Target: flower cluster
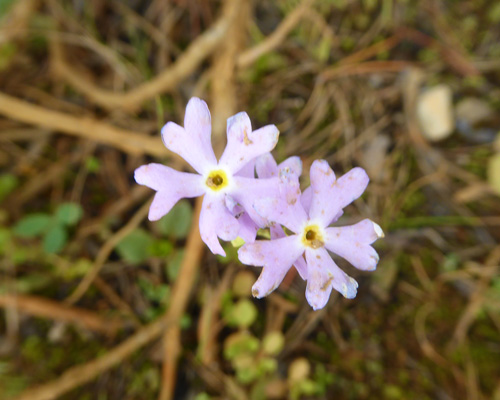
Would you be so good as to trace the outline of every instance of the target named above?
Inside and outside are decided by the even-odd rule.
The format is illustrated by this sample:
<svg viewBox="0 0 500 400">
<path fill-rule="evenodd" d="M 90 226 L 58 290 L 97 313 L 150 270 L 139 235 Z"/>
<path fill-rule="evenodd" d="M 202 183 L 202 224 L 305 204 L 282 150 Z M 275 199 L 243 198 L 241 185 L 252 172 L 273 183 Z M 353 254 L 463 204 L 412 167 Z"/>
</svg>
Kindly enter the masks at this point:
<svg viewBox="0 0 500 400">
<path fill-rule="evenodd" d="M 291 157 L 278 165 L 270 153 L 278 141 L 279 130 L 272 124 L 253 131 L 248 115 L 242 111 L 227 120 L 227 146 L 218 162 L 211 145 L 211 118 L 206 102 L 193 97 L 187 105 L 183 127 L 171 122 L 164 126 L 161 133 L 165 146 L 185 159 L 197 173 L 180 172 L 166 166 L 154 163 L 139 167 L 135 172 L 136 182 L 157 191 L 149 212 L 149 220 L 157 220 L 166 215 L 181 198 L 191 198 L 204 195 L 199 223 L 201 237 L 214 254 L 225 255 L 218 238 L 227 241 L 240 237 L 246 242 L 238 251 L 239 260 L 245 264 L 264 267 L 253 289 L 254 296 L 260 298 L 269 294 L 279 285 L 290 268 L 294 265 L 301 277 L 307 281 L 306 298 L 315 310 L 325 307 L 333 288 L 348 298 L 355 298 L 358 284 L 335 264 L 327 250 L 339 255 L 360 270 L 375 270 L 379 257 L 370 244 L 383 235 L 381 227 L 367 219 L 348 227 L 328 227 L 340 218 L 343 209 L 363 193 L 369 180 L 363 168 L 355 168 L 338 179 L 325 160 L 315 160 L 310 169 L 310 186 L 302 194 L 299 184 L 302 167 L 299 157 Z M 258 229 L 270 228 L 271 240 L 256 240 Z M 283 226 L 290 232 L 285 233 Z"/>
</svg>

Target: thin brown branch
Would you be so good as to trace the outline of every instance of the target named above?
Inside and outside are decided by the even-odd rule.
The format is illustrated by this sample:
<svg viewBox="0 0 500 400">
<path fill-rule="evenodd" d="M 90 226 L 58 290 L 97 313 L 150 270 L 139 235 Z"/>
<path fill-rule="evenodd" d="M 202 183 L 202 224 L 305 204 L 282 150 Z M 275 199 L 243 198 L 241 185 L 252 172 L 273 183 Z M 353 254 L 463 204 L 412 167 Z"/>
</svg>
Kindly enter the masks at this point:
<svg viewBox="0 0 500 400">
<path fill-rule="evenodd" d="M 362 62 L 382 52 L 385 52 L 391 49 L 401 42 L 402 38 L 400 35 L 394 35 L 382 41 L 376 43 L 366 48 L 364 48 L 340 60 L 338 63 L 339 67 L 341 65 L 353 64 Z"/>
<path fill-rule="evenodd" d="M 163 354 L 162 387 L 159 396 L 159 400 L 165 400 L 172 399 L 175 387 L 177 371 L 177 362 L 180 355 L 180 330 L 179 321 L 185 311 L 203 254 L 204 244 L 201 239 L 199 228 L 199 216 L 203 199 L 201 197 L 197 199 L 191 229 L 186 242 L 185 253 L 178 276 L 172 291 L 171 305 L 166 314 L 166 318 L 174 323 L 165 330 L 163 335 L 164 355 Z"/>
<path fill-rule="evenodd" d="M 0 92 L 0 114 L 4 115 L 9 118 L 22 122 L 85 138 L 100 143 L 112 146 L 118 149 L 128 153 L 137 155 L 146 154 L 159 157 L 165 156 L 167 151 L 161 142 L 159 136 L 154 137 L 150 137 L 145 134 L 140 134 L 136 132 L 123 129 L 98 121 L 90 117 L 76 117 L 63 113 L 47 109 L 43 107 L 31 104 Z"/>
<path fill-rule="evenodd" d="M 319 77 L 322 80 L 329 80 L 347 76 L 370 74 L 374 73 L 395 72 L 400 72 L 408 68 L 416 66 L 416 63 L 408 61 L 398 60 L 394 60 L 392 61 L 369 61 L 357 64 L 344 64 L 333 67 L 322 72 Z"/>
<path fill-rule="evenodd" d="M 164 329 L 168 324 L 167 318 L 162 317 L 138 331 L 138 332 L 114 348 L 104 355 L 83 365 L 71 368 L 65 372 L 58 378 L 53 381 L 26 390 L 12 400 L 50 400 L 55 399 L 62 395 L 79 386 L 90 381 L 121 362 L 139 349 L 160 336 Z"/>
<path fill-rule="evenodd" d="M 53 58 L 53 68 L 58 77 L 64 80 L 87 97 L 93 102 L 107 109 L 121 108 L 130 110 L 139 108 L 143 102 L 156 96 L 174 89 L 196 69 L 214 50 L 225 36 L 231 21 L 237 10 L 237 2 L 232 2 L 231 12 L 223 16 L 209 29 L 195 39 L 187 49 L 183 52 L 172 66 L 166 69 L 154 78 L 127 92 L 117 93 L 111 90 L 102 89 L 89 81 L 68 64 L 64 58 L 61 46 L 58 40 L 54 40 L 51 47 Z"/>
<path fill-rule="evenodd" d="M 43 318 L 66 322 L 82 326 L 91 330 L 112 336 L 116 334 L 117 330 L 123 327 L 123 320 L 115 318 L 105 318 L 95 313 L 81 308 L 71 307 L 42 297 L 36 296 L 12 294 L 0 295 L 0 307 L 10 307 L 15 309 L 20 312 Z"/>
<path fill-rule="evenodd" d="M 215 361 L 219 343 L 218 334 L 223 325 L 220 320 L 219 315 L 221 309 L 223 296 L 227 291 L 236 271 L 235 268 L 228 267 L 225 271 L 223 276 L 216 289 L 207 285 L 206 289 L 206 300 L 200 313 L 197 332 L 199 345 L 197 352 L 199 360 L 202 364 L 209 365 Z"/>
<path fill-rule="evenodd" d="M 247 38 L 248 15 L 251 15 L 251 2 L 247 0 L 241 0 L 239 3 L 239 12 L 233 20 L 228 30 L 228 35 L 222 43 L 219 50 L 214 53 L 211 69 L 212 82 L 211 86 L 212 110 L 215 117 L 212 122 L 213 128 L 214 147 L 217 154 L 221 153 L 226 124 L 226 119 L 237 112 L 238 103 L 236 94 L 237 92 L 235 78 L 236 66 L 235 62 L 237 57 Z M 224 14 L 229 14 L 234 2 L 230 0 L 225 2 L 224 9 Z"/>
</svg>

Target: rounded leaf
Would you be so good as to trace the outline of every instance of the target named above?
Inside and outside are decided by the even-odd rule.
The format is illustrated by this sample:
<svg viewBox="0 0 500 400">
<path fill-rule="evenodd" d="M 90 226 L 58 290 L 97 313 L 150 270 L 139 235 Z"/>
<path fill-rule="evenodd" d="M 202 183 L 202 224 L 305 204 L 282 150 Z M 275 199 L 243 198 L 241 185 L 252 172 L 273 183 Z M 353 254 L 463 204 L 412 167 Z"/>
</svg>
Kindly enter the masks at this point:
<svg viewBox="0 0 500 400">
<path fill-rule="evenodd" d="M 30 238 L 38 236 L 48 229 L 52 219 L 48 214 L 42 213 L 36 213 L 34 214 L 30 214 L 22 218 L 14 227 L 14 234 L 19 237 L 26 238 Z"/>
<path fill-rule="evenodd" d="M 251 300 L 247 299 L 242 299 L 236 303 L 232 309 L 228 317 L 228 324 L 236 326 L 242 328 L 247 328 L 253 324 L 256 319 L 258 314 L 257 309 Z"/>
<path fill-rule="evenodd" d="M 59 205 L 57 209 L 55 214 L 57 221 L 63 224 L 68 225 L 74 225 L 82 218 L 83 212 L 81 205 L 74 203 L 64 203 Z"/>
<path fill-rule="evenodd" d="M 279 354 L 282 350 L 285 342 L 285 338 L 282 332 L 278 331 L 274 331 L 267 334 L 263 339 L 263 343 L 262 345 L 264 353 L 270 355 L 275 355 Z"/>
<path fill-rule="evenodd" d="M 150 247 L 154 241 L 153 237 L 148 233 L 141 229 L 136 229 L 127 236 L 117 245 L 116 250 L 122 259 L 132 264 L 138 264 L 146 260 L 150 255 Z"/>
<path fill-rule="evenodd" d="M 64 227 L 60 225 L 53 225 L 45 234 L 43 240 L 43 248 L 45 252 L 50 253 L 59 253 L 64 247 L 66 243 L 67 239 L 67 233 Z"/>
</svg>

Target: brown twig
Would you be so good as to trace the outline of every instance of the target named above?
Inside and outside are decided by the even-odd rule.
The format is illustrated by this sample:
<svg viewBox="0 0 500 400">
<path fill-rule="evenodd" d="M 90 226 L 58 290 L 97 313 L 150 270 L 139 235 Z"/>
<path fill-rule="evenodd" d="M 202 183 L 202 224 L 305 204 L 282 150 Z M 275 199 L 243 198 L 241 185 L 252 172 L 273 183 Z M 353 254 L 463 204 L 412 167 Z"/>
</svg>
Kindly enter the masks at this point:
<svg viewBox="0 0 500 400">
<path fill-rule="evenodd" d="M 159 337 L 169 322 L 168 318 L 162 317 L 138 331 L 138 332 L 104 355 L 83 365 L 71 368 L 65 372 L 58 378 L 53 381 L 26 390 L 12 400 L 51 400 L 59 397 L 78 386 L 90 381 L 124 360 L 137 350 Z"/>
<path fill-rule="evenodd" d="M 57 39 L 52 41 L 51 48 L 53 56 L 53 68 L 58 77 L 63 79 L 76 89 L 81 92 L 93 102 L 107 109 L 121 108 L 130 110 L 139 108 L 143 102 L 154 97 L 159 94 L 164 93 L 177 87 L 179 83 L 191 74 L 213 51 L 219 44 L 226 34 L 232 18 L 234 14 L 223 16 L 210 28 L 194 40 L 188 48 L 182 53 L 174 64 L 152 79 L 127 92 L 119 93 L 109 90 L 102 89 L 90 82 L 70 66 L 64 59 L 61 46 Z M 232 7 L 232 12 L 236 13 L 238 7 Z"/>
<path fill-rule="evenodd" d="M 218 334 L 223 325 L 220 320 L 219 315 L 221 309 L 223 296 L 227 291 L 236 271 L 235 268 L 228 267 L 216 289 L 207 285 L 205 301 L 200 312 L 197 334 L 199 343 L 197 353 L 199 361 L 203 364 L 208 365 L 212 364 L 215 360 L 218 348 Z"/>
<path fill-rule="evenodd" d="M 319 75 L 319 79 L 324 80 L 329 80 L 341 77 L 376 73 L 393 72 L 400 72 L 417 64 L 413 62 L 400 60 L 394 60 L 390 61 L 369 61 L 357 64 L 343 64 L 324 71 Z"/>
<path fill-rule="evenodd" d="M 20 312 L 43 318 L 46 318 L 81 325 L 91 330 L 112 336 L 123 326 L 123 321 L 116 318 L 105 318 L 93 312 L 83 309 L 74 307 L 70 307 L 54 301 L 37 296 L 10 294 L 0 295 L 0 307 L 9 307 L 14 308 Z"/>
<path fill-rule="evenodd" d="M 237 56 L 246 41 L 248 20 L 248 15 L 251 15 L 251 2 L 247 0 L 241 0 L 238 2 L 238 12 L 231 21 L 226 38 L 221 44 L 220 49 L 214 53 L 211 69 L 212 82 L 211 87 L 212 108 L 214 116 L 212 134 L 215 149 L 217 154 L 222 146 L 226 123 L 226 119 L 237 112 L 238 103 L 236 93 L 235 77 Z M 223 13 L 230 16 L 234 7 L 236 2 L 229 0 L 224 3 L 224 8 Z"/>
<path fill-rule="evenodd" d="M 163 383 L 159 396 L 159 400 L 168 400 L 172 398 L 175 389 L 177 370 L 177 362 L 180 355 L 180 330 L 179 321 L 185 311 L 192 288 L 194 284 L 198 269 L 202 258 L 204 246 L 199 231 L 199 215 L 201 210 L 202 200 L 200 196 L 197 200 L 193 219 L 190 232 L 187 239 L 185 250 L 185 255 L 182 261 L 178 277 L 172 290 L 171 305 L 167 311 L 165 318 L 173 322 L 167 328 L 163 334 L 163 344 L 164 348 L 162 378 Z"/>
<path fill-rule="evenodd" d="M 355 53 L 341 59 L 338 63 L 339 67 L 341 65 L 353 64 L 362 62 L 382 52 L 385 52 L 393 48 L 400 43 L 402 39 L 401 35 L 394 35 L 384 40 L 367 47 L 360 50 Z"/>
<path fill-rule="evenodd" d="M 167 155 L 167 150 L 161 143 L 159 136 L 152 137 L 112 126 L 90 117 L 77 117 L 55 111 L 49 110 L 43 107 L 31 104 L 0 92 L 0 113 L 9 118 L 26 123 L 39 126 L 84 138 L 97 142 L 113 146 L 125 152 L 136 155 L 147 154 L 154 156 L 161 157 Z"/>
</svg>

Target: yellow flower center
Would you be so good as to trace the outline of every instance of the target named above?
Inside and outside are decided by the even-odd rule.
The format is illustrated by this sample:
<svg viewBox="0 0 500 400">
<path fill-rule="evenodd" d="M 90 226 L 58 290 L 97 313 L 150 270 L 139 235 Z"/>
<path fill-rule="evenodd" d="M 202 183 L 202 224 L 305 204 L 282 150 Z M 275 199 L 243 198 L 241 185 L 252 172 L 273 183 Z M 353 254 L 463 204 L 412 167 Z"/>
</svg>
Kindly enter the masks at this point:
<svg viewBox="0 0 500 400">
<path fill-rule="evenodd" d="M 316 225 L 308 225 L 304 230 L 302 237 L 302 243 L 306 246 L 310 247 L 314 249 L 317 249 L 324 246 L 324 240 L 320 228 Z"/>
<path fill-rule="evenodd" d="M 210 172 L 210 173 L 206 181 L 206 185 L 211 189 L 215 191 L 218 191 L 227 186 L 228 182 L 227 176 L 225 172 L 221 170 L 217 170 Z"/>
</svg>

